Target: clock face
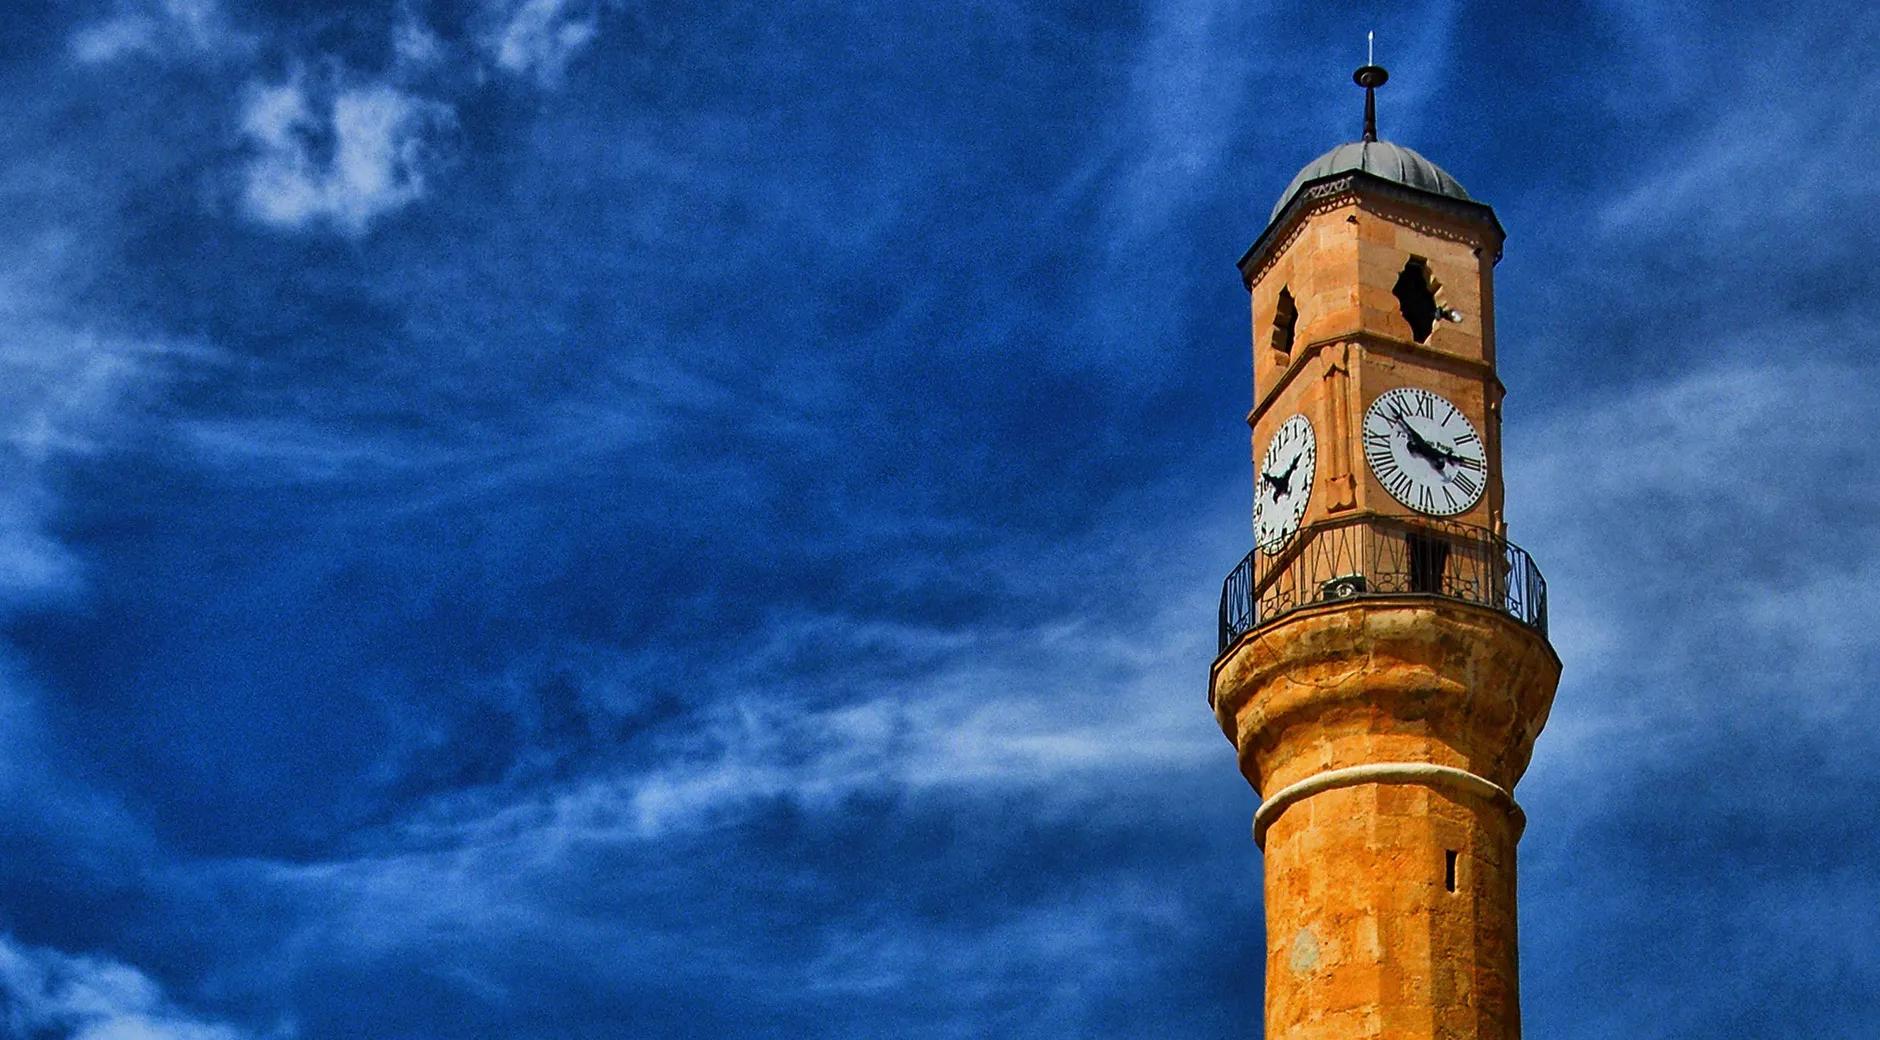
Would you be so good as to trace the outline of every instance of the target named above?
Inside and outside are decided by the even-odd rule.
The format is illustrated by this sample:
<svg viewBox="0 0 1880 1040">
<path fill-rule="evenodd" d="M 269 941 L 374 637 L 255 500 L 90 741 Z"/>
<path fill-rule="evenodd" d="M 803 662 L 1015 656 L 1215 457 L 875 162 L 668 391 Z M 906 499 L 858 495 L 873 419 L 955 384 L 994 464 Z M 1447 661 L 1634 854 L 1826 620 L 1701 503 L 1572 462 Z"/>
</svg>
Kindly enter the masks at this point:
<svg viewBox="0 0 1880 1040">
<path fill-rule="evenodd" d="M 1422 388 L 1397 388 L 1380 395 L 1366 411 L 1362 434 L 1365 454 L 1374 475 L 1396 500 L 1424 514 L 1443 516 L 1459 514 L 1478 502 L 1487 485 L 1485 451 L 1475 428 L 1451 402 Z"/>
<path fill-rule="evenodd" d="M 1270 554 L 1278 552 L 1287 537 L 1299 527 L 1311 494 L 1316 457 L 1314 429 L 1305 416 L 1296 414 L 1284 422 L 1271 438 L 1256 472 L 1255 542 Z"/>
</svg>

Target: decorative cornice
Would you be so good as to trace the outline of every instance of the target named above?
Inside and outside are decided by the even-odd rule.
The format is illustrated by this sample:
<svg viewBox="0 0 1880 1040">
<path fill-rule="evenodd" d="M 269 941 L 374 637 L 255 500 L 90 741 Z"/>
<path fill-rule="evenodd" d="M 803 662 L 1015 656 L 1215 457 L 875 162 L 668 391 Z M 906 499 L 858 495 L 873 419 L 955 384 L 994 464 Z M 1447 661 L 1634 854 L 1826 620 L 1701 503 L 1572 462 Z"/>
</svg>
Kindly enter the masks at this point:
<svg viewBox="0 0 1880 1040">
<path fill-rule="evenodd" d="M 1367 330 L 1359 330 L 1315 341 L 1295 351 L 1291 361 L 1272 386 L 1260 398 L 1246 416 L 1246 422 L 1251 426 L 1264 411 L 1270 407 L 1312 359 L 1327 348 L 1347 343 L 1355 344 L 1364 348 L 1418 359 L 1435 366 L 1445 366 L 1466 372 L 1481 378 L 1500 394 L 1505 395 L 1505 387 L 1499 379 L 1495 366 L 1484 360 L 1457 355 L 1428 346 Z"/>
<path fill-rule="evenodd" d="M 1475 224 L 1492 233 L 1495 261 L 1499 261 L 1505 233 L 1491 207 L 1482 203 L 1445 196 L 1415 188 L 1359 170 L 1349 170 L 1307 183 L 1298 189 L 1277 218 L 1271 221 L 1238 262 L 1244 285 L 1250 290 L 1301 232 L 1308 218 L 1336 208 L 1352 197 L 1378 198 L 1406 205 L 1412 212 L 1399 212 L 1392 215 L 1411 228 L 1439 237 L 1468 244 L 1480 242 L 1479 236 L 1468 235 L 1457 229 L 1416 218 L 1415 211 L 1441 214 L 1469 224 Z"/>
<path fill-rule="evenodd" d="M 1507 810 L 1513 817 L 1517 839 L 1525 824 L 1525 815 L 1509 791 L 1487 779 L 1462 769 L 1430 763 L 1408 762 L 1388 762 L 1361 765 L 1325 771 L 1286 786 L 1264 800 L 1253 815 L 1253 836 L 1257 846 L 1264 849 L 1267 830 L 1288 807 L 1304 799 L 1329 790 L 1368 784 L 1419 784 L 1456 790 L 1479 797 Z"/>
</svg>

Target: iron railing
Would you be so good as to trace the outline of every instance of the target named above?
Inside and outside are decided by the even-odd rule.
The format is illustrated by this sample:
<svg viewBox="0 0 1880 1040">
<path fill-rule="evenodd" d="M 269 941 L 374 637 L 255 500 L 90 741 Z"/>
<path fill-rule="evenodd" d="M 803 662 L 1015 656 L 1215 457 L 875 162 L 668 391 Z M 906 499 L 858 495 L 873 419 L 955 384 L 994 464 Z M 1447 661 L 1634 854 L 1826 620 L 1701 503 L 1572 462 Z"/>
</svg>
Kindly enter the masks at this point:
<svg viewBox="0 0 1880 1040">
<path fill-rule="evenodd" d="M 1448 521 L 1368 515 L 1302 527 L 1285 538 L 1253 549 L 1224 580 L 1219 613 L 1219 652 L 1223 652 L 1243 634 L 1299 608 L 1330 601 L 1367 596 L 1431 595 L 1482 605 L 1504 612 L 1545 636 L 1547 629 L 1546 587 L 1544 578 L 1525 550 L 1483 528 Z"/>
</svg>

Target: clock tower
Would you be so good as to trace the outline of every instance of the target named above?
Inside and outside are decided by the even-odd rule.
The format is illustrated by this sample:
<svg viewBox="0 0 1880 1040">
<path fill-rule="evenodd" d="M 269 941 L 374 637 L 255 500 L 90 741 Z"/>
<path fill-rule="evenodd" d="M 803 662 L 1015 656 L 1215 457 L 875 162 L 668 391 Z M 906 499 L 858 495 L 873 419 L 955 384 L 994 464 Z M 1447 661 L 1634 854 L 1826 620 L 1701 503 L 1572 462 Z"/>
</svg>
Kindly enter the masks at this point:
<svg viewBox="0 0 1880 1040">
<path fill-rule="evenodd" d="M 1363 137 L 1316 158 L 1295 176 L 1239 266 L 1252 306 L 1254 547 L 1222 587 L 1219 654 L 1211 670 L 1209 702 L 1260 802 L 1252 826 L 1264 859 L 1266 1040 L 1519 1038 L 1514 851 L 1525 820 L 1513 794 L 1551 705 L 1561 665 L 1547 638 L 1545 584 L 1530 558 L 1506 538 L 1492 277 L 1505 235 L 1494 213 L 1433 162 L 1376 134 L 1375 93 L 1388 74 L 1368 64 L 1354 75 L 1366 93 Z"/>
</svg>

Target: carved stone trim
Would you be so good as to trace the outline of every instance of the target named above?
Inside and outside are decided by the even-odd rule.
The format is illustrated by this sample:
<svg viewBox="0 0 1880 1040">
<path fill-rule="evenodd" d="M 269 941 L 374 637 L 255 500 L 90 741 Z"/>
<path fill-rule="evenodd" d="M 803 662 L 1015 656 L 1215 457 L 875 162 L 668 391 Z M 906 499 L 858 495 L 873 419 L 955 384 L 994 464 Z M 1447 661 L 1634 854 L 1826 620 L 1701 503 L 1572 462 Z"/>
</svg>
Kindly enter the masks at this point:
<svg viewBox="0 0 1880 1040">
<path fill-rule="evenodd" d="M 1405 762 L 1388 762 L 1361 765 L 1330 770 L 1313 775 L 1285 787 L 1264 800 L 1253 816 L 1253 835 L 1256 845 L 1264 849 L 1267 830 L 1288 807 L 1304 799 L 1329 790 L 1368 784 L 1420 784 L 1457 790 L 1480 797 L 1508 810 L 1513 815 L 1517 837 L 1524 828 L 1525 816 L 1510 792 L 1487 779 L 1462 769 L 1429 763 Z"/>
<path fill-rule="evenodd" d="M 1497 400 L 1506 393 L 1494 366 L 1484 360 L 1456 355 L 1427 346 L 1366 330 L 1358 330 L 1316 341 L 1294 350 L 1292 361 L 1248 412 L 1246 422 L 1252 426 L 1264 411 L 1274 403 L 1293 380 L 1321 351 L 1343 344 L 1355 344 L 1365 348 L 1416 358 L 1435 366 L 1471 373 L 1482 379 L 1491 389 L 1490 400 Z"/>
<path fill-rule="evenodd" d="M 1433 212 L 1478 225 L 1487 225 L 1498 261 L 1504 233 L 1492 210 L 1486 204 L 1439 195 L 1413 188 L 1361 171 L 1347 171 L 1301 186 L 1276 220 L 1270 223 L 1238 263 L 1246 288 L 1261 279 L 1298 236 L 1310 218 L 1342 205 L 1351 197 L 1386 201 L 1384 216 L 1415 230 L 1462 244 L 1477 244 L 1481 236 L 1419 218 L 1418 214 Z M 1388 203 L 1403 203 L 1401 208 Z"/>
<path fill-rule="evenodd" d="M 1358 442 L 1348 431 L 1350 408 L 1349 404 L 1351 356 L 1350 343 L 1344 343 L 1336 350 L 1327 352 L 1327 360 L 1322 377 L 1328 384 L 1326 421 L 1330 449 L 1325 454 L 1328 463 L 1325 484 L 1329 493 L 1326 500 L 1327 512 L 1338 512 L 1355 507 L 1355 482 L 1351 473 L 1356 463 L 1353 457 Z"/>
</svg>

